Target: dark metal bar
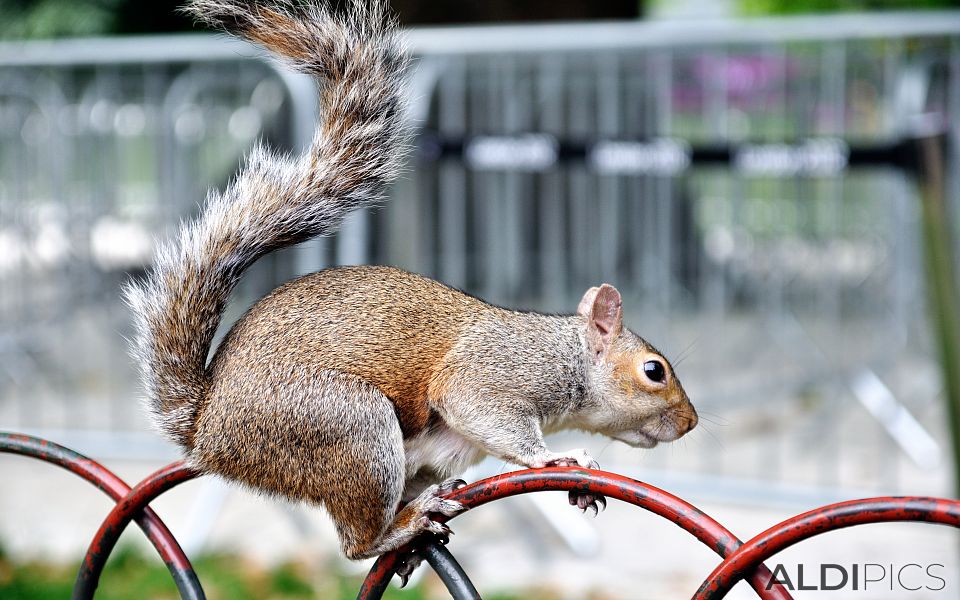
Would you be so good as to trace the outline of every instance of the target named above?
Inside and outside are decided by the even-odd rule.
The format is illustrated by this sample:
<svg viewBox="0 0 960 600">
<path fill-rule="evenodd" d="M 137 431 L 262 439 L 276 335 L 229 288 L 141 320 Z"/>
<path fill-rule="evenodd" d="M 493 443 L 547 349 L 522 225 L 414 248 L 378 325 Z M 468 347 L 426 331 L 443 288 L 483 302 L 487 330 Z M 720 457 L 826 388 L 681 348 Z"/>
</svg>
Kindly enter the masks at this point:
<svg viewBox="0 0 960 600">
<path fill-rule="evenodd" d="M 423 556 L 441 579 L 454 600 L 481 600 L 480 595 L 461 566 L 445 546 L 437 542 L 433 541 L 424 545 L 421 551 Z"/>
<path fill-rule="evenodd" d="M 918 167 L 914 154 L 915 148 L 912 140 L 905 139 L 886 143 L 848 145 L 844 167 L 876 167 L 891 166 L 900 168 L 916 175 Z M 456 158 L 466 160 L 467 149 L 472 139 L 468 137 L 461 138 L 444 136 L 432 131 L 422 131 L 416 139 L 417 157 L 423 162 L 435 162 L 443 158 Z M 691 144 L 688 148 L 689 166 L 718 166 L 731 167 L 735 166 L 739 152 L 750 147 L 772 145 L 762 142 L 739 142 L 735 144 Z M 602 140 L 557 139 L 556 161 L 562 163 L 587 161 L 594 143 Z M 652 140 L 609 140 L 611 141 L 648 142 Z M 796 144 L 782 144 L 787 147 L 796 147 Z"/>
<path fill-rule="evenodd" d="M 620 475 L 574 467 L 551 467 L 542 469 L 515 471 L 479 481 L 453 492 L 447 497 L 461 502 L 471 509 L 493 501 L 512 496 L 540 491 L 577 491 L 581 493 L 599 494 L 635 505 L 667 519 L 691 534 L 723 558 L 732 554 L 743 544 L 729 530 L 694 506 L 658 488 Z M 401 549 L 382 556 L 368 575 L 358 596 L 359 600 L 375 600 L 380 598 L 396 566 L 398 554 L 407 549 Z M 764 565 L 754 565 L 755 569 L 749 577 L 749 582 L 760 598 L 785 600 L 792 599 L 787 590 L 777 584 L 767 591 L 766 587 L 772 576 Z M 447 520 L 438 516 L 437 520 Z"/>
<path fill-rule="evenodd" d="M 950 437 L 953 468 L 954 496 L 960 498 L 960 385 L 960 318 L 960 286 L 958 282 L 956 244 L 950 205 L 946 189 L 945 165 L 948 152 L 946 133 L 916 140 L 914 153 L 921 176 L 918 183 L 921 208 L 924 257 L 930 313 L 933 324 L 932 333 L 938 350 L 944 387 L 943 399 Z"/>
<path fill-rule="evenodd" d="M 129 523 L 146 508 L 151 501 L 161 494 L 181 483 L 195 478 L 198 474 L 180 461 L 162 468 L 139 483 L 117 503 L 104 520 L 91 542 L 78 573 L 72 597 L 76 600 L 92 598 L 98 585 L 104 566 L 118 539 Z M 182 569 L 183 564 L 190 564 L 179 545 L 164 544 L 164 549 L 161 553 L 181 591 L 181 597 L 193 600 L 202 600 L 204 596 L 193 569 Z"/>
<path fill-rule="evenodd" d="M 57 444 L 36 437 L 0 431 L 0 452 L 11 453 L 37 459 L 60 467 L 84 479 L 105 493 L 115 501 L 124 496 L 130 489 L 123 481 L 110 471 L 95 461 Z"/>
<path fill-rule="evenodd" d="M 37 459 L 60 467 L 86 480 L 108 495 L 113 501 L 120 501 L 131 491 L 130 487 L 112 472 L 95 461 L 55 443 L 35 437 L 5 432 L 0 432 L 0 452 L 12 453 Z M 198 600 L 204 598 L 204 593 L 191 564 L 169 530 L 151 508 L 145 508 L 134 518 L 166 564 L 176 584 L 181 597 Z M 92 598 L 92 591 L 85 598 Z"/>
<path fill-rule="evenodd" d="M 845 502 L 818 508 L 786 520 L 768 529 L 742 545 L 739 549 L 728 556 L 707 578 L 694 596 L 694 600 L 716 600 L 724 597 L 734 585 L 769 557 L 792 545 L 825 532 L 863 524 L 902 521 L 938 523 L 960 528 L 960 502 L 952 500 L 920 497 L 880 497 L 870 499 Z"/>
</svg>

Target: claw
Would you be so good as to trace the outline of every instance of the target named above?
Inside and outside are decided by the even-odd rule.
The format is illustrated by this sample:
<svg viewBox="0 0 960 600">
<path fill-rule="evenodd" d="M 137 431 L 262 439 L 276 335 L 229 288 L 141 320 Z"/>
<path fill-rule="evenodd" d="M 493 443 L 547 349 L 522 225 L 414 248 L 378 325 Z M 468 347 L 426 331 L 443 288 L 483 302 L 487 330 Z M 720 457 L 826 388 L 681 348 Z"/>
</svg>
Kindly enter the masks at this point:
<svg viewBox="0 0 960 600">
<path fill-rule="evenodd" d="M 438 495 L 446 495 L 466 486 L 467 484 L 463 479 L 451 479 L 443 482 L 438 485 Z"/>
<path fill-rule="evenodd" d="M 448 527 L 444 525 L 443 527 L 443 531 L 439 533 L 435 532 L 436 537 L 441 545 L 447 545 L 450 540 L 450 536 L 454 535 L 454 532 Z"/>
<path fill-rule="evenodd" d="M 459 514 L 465 511 L 466 507 L 462 503 L 440 497 L 439 497 L 427 504 L 427 510 L 432 513 L 436 513 L 451 517 Z"/>
<path fill-rule="evenodd" d="M 402 588 L 406 586 L 412 574 L 415 570 L 422 560 L 416 553 L 411 553 L 402 558 L 396 572 L 400 579 L 400 587 Z"/>
<path fill-rule="evenodd" d="M 587 493 L 571 490 L 568 494 L 568 502 L 571 506 L 575 506 L 585 513 L 588 508 L 592 509 L 594 518 L 602 511 L 606 509 L 607 505 L 606 499 L 603 495 L 597 494 Z"/>
<path fill-rule="evenodd" d="M 442 540 L 448 538 L 452 533 L 451 529 L 446 524 L 434 521 L 425 515 L 421 517 L 420 524 L 423 530 L 433 533 Z"/>
<path fill-rule="evenodd" d="M 455 534 L 449 527 L 444 524 L 441 524 L 440 531 L 433 531 L 439 537 L 441 542 L 445 545 L 449 540 L 450 535 L 451 536 Z"/>
</svg>

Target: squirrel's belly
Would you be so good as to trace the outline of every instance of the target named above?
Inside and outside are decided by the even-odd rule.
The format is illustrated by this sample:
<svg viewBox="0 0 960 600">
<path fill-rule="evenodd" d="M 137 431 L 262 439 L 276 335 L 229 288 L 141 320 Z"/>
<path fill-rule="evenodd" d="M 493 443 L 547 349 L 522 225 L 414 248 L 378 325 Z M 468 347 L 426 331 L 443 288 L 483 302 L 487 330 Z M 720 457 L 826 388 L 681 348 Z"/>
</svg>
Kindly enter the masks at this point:
<svg viewBox="0 0 960 600">
<path fill-rule="evenodd" d="M 406 470 L 408 478 L 425 469 L 438 474 L 442 478 L 460 474 L 468 467 L 478 462 L 483 456 L 483 452 L 471 441 L 442 423 L 440 426 L 428 429 L 404 441 L 404 448 L 406 460 Z"/>
</svg>

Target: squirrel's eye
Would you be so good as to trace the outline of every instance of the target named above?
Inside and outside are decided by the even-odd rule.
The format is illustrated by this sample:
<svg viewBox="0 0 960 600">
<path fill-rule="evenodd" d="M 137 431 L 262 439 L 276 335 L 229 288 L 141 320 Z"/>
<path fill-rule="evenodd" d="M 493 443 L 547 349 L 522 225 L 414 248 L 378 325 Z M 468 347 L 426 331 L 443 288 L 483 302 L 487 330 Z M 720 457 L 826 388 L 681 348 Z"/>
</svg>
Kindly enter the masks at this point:
<svg viewBox="0 0 960 600">
<path fill-rule="evenodd" d="M 666 373 L 665 368 L 661 362 L 654 360 L 646 361 L 643 366 L 645 375 L 652 381 L 658 383 L 664 383 Z"/>
</svg>

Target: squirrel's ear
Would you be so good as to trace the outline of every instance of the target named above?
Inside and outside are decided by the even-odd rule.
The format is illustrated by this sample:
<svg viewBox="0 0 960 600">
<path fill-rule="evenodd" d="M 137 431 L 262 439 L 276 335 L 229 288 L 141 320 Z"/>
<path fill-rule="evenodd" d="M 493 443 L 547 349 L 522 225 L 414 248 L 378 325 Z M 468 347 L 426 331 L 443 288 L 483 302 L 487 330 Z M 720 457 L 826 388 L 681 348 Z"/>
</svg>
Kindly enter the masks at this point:
<svg viewBox="0 0 960 600">
<path fill-rule="evenodd" d="M 612 285 L 604 284 L 597 288 L 590 288 L 581 302 L 581 309 L 589 296 L 593 296 L 589 308 L 587 330 L 587 340 L 591 350 L 596 356 L 604 353 L 613 339 L 620 335 L 622 328 L 622 301 L 620 293 Z"/>
<path fill-rule="evenodd" d="M 579 304 L 576 313 L 577 314 L 585 317 L 589 317 L 591 313 L 593 304 L 597 294 L 600 289 L 599 287 L 591 287 L 586 291 Z"/>
</svg>

